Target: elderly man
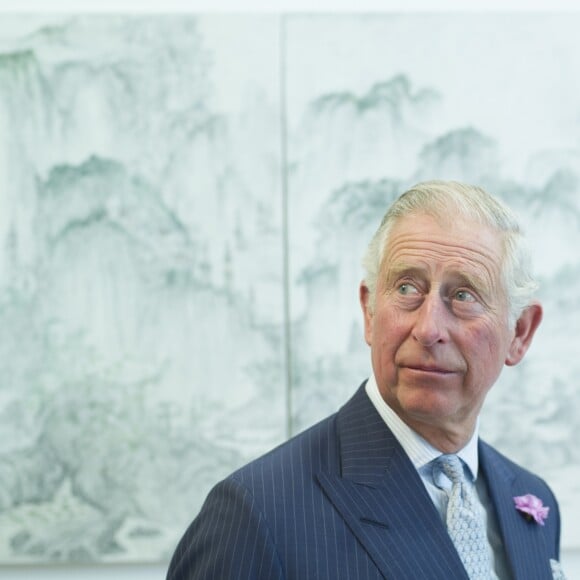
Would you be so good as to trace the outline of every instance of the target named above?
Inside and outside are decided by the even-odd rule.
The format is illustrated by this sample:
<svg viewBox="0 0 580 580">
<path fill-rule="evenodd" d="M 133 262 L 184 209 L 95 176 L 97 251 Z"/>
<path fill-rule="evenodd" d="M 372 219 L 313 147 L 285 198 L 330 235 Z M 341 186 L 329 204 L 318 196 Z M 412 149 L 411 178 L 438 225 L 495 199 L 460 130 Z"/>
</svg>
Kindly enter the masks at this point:
<svg viewBox="0 0 580 580">
<path fill-rule="evenodd" d="M 535 580 L 564 577 L 559 565 L 560 516 L 555 496 L 543 480 L 515 464 L 478 438 L 478 416 L 487 394 L 505 365 L 516 365 L 524 356 L 542 319 L 542 307 L 533 298 L 534 288 L 519 226 L 508 208 L 479 188 L 454 182 L 425 182 L 404 193 L 388 210 L 364 257 L 366 276 L 360 287 L 366 341 L 370 345 L 373 374 L 338 412 L 233 474 L 214 488 L 175 551 L 168 575 L 169 580 L 283 579 L 288 580 L 392 579 L 397 580 L 502 579 Z"/>
</svg>

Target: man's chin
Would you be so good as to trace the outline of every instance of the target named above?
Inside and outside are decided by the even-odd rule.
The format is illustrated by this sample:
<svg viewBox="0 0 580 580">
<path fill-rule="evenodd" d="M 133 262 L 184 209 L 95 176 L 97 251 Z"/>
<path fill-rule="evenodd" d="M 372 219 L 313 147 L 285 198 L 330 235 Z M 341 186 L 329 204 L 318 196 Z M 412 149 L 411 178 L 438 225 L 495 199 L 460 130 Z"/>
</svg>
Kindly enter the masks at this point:
<svg viewBox="0 0 580 580">
<path fill-rule="evenodd" d="M 406 424 L 413 425 L 420 423 L 434 427 L 440 426 L 442 428 L 448 425 L 460 423 L 462 420 L 460 409 L 456 402 L 451 400 L 448 393 L 435 392 L 431 389 L 414 389 L 409 393 L 400 393 L 393 408 Z"/>
</svg>

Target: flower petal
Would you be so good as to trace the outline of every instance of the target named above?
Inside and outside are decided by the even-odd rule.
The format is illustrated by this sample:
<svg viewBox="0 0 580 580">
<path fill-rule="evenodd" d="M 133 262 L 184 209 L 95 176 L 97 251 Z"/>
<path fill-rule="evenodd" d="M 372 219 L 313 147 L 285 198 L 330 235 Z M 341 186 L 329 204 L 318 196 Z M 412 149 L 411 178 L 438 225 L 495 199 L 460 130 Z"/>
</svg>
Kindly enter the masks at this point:
<svg viewBox="0 0 580 580">
<path fill-rule="evenodd" d="M 515 508 L 529 518 L 532 519 L 540 525 L 544 526 L 544 521 L 547 517 L 549 512 L 549 507 L 544 506 L 542 500 L 532 494 L 526 494 L 526 495 L 514 497 Z"/>
</svg>

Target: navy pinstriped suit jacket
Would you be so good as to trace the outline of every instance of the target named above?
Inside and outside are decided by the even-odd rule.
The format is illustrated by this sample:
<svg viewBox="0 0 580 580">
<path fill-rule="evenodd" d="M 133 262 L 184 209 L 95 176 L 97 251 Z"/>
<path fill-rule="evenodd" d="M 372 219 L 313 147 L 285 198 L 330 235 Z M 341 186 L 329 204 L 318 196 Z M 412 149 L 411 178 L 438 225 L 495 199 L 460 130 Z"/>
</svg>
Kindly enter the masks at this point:
<svg viewBox="0 0 580 580">
<path fill-rule="evenodd" d="M 176 549 L 167 576 L 168 580 L 376 580 L 434 580 L 467 579 L 466 573 L 450 538 L 417 472 L 361 387 L 350 401 L 337 413 L 236 472 L 215 487 Z M 554 495 L 541 479 L 511 462 L 488 445 L 479 441 L 480 471 L 486 479 L 496 512 L 515 580 L 547 580 L 552 578 L 549 560 L 559 558 L 560 515 Z M 551 511 L 544 527 L 528 521 L 514 509 L 513 496 L 527 494 L 537 495 Z"/>
</svg>

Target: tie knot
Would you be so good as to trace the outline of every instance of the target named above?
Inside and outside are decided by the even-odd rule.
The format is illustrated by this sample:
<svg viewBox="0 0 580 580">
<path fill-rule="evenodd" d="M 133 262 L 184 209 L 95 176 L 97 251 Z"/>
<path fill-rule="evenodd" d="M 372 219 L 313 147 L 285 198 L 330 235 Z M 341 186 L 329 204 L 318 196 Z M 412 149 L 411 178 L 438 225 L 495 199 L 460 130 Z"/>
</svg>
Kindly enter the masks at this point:
<svg viewBox="0 0 580 580">
<path fill-rule="evenodd" d="M 449 479 L 454 484 L 461 483 L 464 479 L 464 472 L 462 463 L 458 456 L 453 454 L 442 455 L 437 459 L 437 463 L 442 471 Z"/>
</svg>

